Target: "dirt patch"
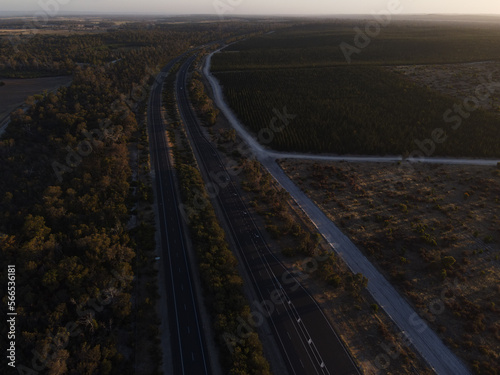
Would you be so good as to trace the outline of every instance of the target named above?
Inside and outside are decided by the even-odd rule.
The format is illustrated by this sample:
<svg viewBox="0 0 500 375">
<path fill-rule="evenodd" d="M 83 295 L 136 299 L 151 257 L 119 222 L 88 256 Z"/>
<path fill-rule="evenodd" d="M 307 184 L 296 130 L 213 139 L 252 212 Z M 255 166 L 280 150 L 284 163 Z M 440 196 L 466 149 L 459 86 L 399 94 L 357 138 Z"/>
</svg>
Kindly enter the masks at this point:
<svg viewBox="0 0 500 375">
<path fill-rule="evenodd" d="M 481 108 L 495 112 L 500 113 L 500 62 L 494 61 L 451 64 L 423 65 L 408 65 L 388 67 L 391 71 L 403 74 L 413 81 L 419 84 L 456 98 L 462 100 L 468 97 L 477 98 Z M 484 85 L 490 85 L 491 91 L 484 91 Z"/>
<path fill-rule="evenodd" d="M 72 78 L 71 76 L 60 76 L 58 77 L 49 77 L 30 79 L 6 79 L 0 78 L 0 81 L 5 83 L 5 85 L 0 86 L 0 120 L 9 115 L 10 112 L 24 103 L 25 99 L 29 96 L 42 93 L 45 90 L 52 91 L 63 85 L 67 85 L 71 82 Z"/>
<path fill-rule="evenodd" d="M 403 170 L 397 165 L 369 163 L 343 163 L 285 160 L 280 164 L 288 174 L 353 241 L 413 305 L 450 347 L 474 368 L 484 374 L 494 374 L 500 363 L 500 261 L 500 170 L 495 167 L 485 167 L 430 165 L 421 164 Z"/>
</svg>

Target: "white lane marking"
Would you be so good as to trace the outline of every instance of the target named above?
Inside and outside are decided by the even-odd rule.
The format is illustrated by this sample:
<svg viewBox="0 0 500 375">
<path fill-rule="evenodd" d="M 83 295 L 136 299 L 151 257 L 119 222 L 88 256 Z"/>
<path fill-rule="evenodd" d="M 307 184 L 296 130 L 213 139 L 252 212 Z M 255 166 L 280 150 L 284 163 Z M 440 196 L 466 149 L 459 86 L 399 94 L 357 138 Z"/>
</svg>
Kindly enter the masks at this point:
<svg viewBox="0 0 500 375">
<path fill-rule="evenodd" d="M 184 308 L 187 312 L 187 308 L 185 303 L 184 306 Z"/>
</svg>

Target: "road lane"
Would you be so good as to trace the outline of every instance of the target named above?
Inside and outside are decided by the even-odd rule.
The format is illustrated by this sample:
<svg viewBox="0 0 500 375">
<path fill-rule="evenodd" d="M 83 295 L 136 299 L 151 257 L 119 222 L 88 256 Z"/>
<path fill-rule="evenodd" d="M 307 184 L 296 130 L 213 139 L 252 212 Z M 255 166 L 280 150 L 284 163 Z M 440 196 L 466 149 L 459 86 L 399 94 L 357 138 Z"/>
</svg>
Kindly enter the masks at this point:
<svg viewBox="0 0 500 375">
<path fill-rule="evenodd" d="M 196 119 L 191 108 L 186 90 L 186 80 L 188 69 L 195 57 L 191 57 L 179 70 L 176 87 L 176 94 L 181 116 L 198 155 L 198 162 L 214 186 L 219 186 L 217 198 L 236 244 L 241 258 L 252 280 L 253 285 L 261 302 L 265 300 L 271 301 L 278 292 L 278 303 L 274 303 L 268 321 L 290 374 L 327 374 L 346 375 L 359 374 L 357 367 L 341 341 L 315 301 L 270 251 L 257 226 L 240 196 L 239 192 L 222 162 L 217 151 L 200 130 Z M 284 283 L 283 279 L 293 281 Z"/>
<path fill-rule="evenodd" d="M 168 153 L 169 149 L 165 137 L 165 126 L 161 115 L 162 101 L 162 90 L 164 79 L 172 67 L 180 60 L 182 56 L 170 62 L 158 76 L 152 88 L 148 110 L 148 116 L 150 140 L 150 149 L 154 168 L 161 239 L 161 260 L 165 269 L 164 281 L 167 293 L 167 303 L 172 345 L 173 370 L 175 374 L 211 374 L 211 369 L 207 353 L 204 333 L 200 326 L 197 303 L 194 293 L 194 287 L 184 242 L 184 227 L 180 220 L 179 203 L 174 183 L 175 175 Z"/>
<path fill-rule="evenodd" d="M 378 303 L 405 334 L 416 349 L 433 369 L 439 374 L 448 375 L 469 375 L 470 371 L 463 363 L 441 340 L 437 335 L 418 315 L 410 305 L 360 251 L 335 225 L 321 210 L 285 173 L 276 162 L 276 157 L 286 157 L 285 154 L 267 150 L 256 141 L 238 120 L 236 116 L 224 100 L 221 88 L 216 79 L 210 73 L 210 60 L 212 53 L 207 59 L 204 69 L 204 74 L 211 84 L 214 94 L 214 100 L 217 106 L 224 114 L 234 128 L 249 146 L 251 151 L 268 171 L 291 196 L 308 217 L 332 248 L 346 263 L 353 273 L 361 273 L 369 280 L 367 289 Z M 426 162 L 442 162 L 450 164 L 478 165 L 495 165 L 496 161 L 491 160 L 426 158 Z M 395 160 L 373 157 L 360 157 L 365 161 L 374 161 L 379 162 L 385 160 L 393 163 Z M 343 160 L 349 160 L 360 161 L 360 158 L 339 157 Z M 306 159 L 307 155 L 300 157 Z"/>
</svg>

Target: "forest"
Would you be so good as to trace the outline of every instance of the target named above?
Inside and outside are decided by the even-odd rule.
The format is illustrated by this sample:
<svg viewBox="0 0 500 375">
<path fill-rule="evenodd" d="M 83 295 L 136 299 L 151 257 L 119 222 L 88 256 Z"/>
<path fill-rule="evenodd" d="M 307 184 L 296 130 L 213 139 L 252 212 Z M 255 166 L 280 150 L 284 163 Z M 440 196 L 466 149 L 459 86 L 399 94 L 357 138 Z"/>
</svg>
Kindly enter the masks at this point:
<svg viewBox="0 0 500 375">
<path fill-rule="evenodd" d="M 395 23 L 384 30 L 348 64 L 339 48 L 340 42 L 351 42 L 355 32 L 341 21 L 334 23 L 296 26 L 277 31 L 271 35 L 258 36 L 230 46 L 213 57 L 212 70 L 222 85 L 227 102 L 246 126 L 256 134 L 273 118 L 272 108 L 290 108 L 296 116 L 295 120 L 281 132 L 276 133 L 269 146 L 276 150 L 344 154 L 401 155 L 408 157 L 417 152 L 430 156 L 499 157 L 500 128 L 498 124 L 498 115 L 470 105 L 464 109 L 462 101 L 418 84 L 386 67 L 391 65 L 477 61 L 481 59 L 498 61 L 500 57 L 498 50 L 491 49 L 491 40 L 500 40 L 500 28 L 417 25 Z M 422 142 L 431 138 L 435 129 L 439 129 L 445 141 L 439 142 L 433 150 L 423 147 Z M 493 78 L 487 100 L 491 98 L 491 92 L 498 92 L 497 76 Z M 481 88 L 486 78 L 476 76 L 477 88 Z M 464 119 L 455 117 L 459 110 Z"/>
<path fill-rule="evenodd" d="M 132 356 L 127 345 L 133 345 L 133 313 L 131 295 L 134 285 L 134 259 L 138 246 L 127 227 L 133 203 L 131 188 L 134 182 L 129 160 L 128 145 L 137 130 L 135 109 L 144 107 L 154 73 L 173 57 L 196 45 L 240 34 L 251 27 L 235 23 L 219 27 L 204 25 L 188 29 L 160 27 L 149 30 L 124 30 L 112 34 L 59 37 L 42 35 L 29 38 L 14 51 L 12 46 L 4 41 L 1 48 L 2 76 L 27 76 L 51 74 L 72 74 L 72 85 L 28 99 L 30 106 L 26 111 L 18 110 L 11 114 L 11 123 L 0 141 L 0 158 L 2 181 L 0 188 L 0 247 L 4 264 L 15 264 L 17 272 L 17 369 L 29 373 L 36 371 L 49 374 L 86 374 L 135 373 Z M 0 276 L 5 280 L 7 269 L 1 269 Z M 1 335 L 6 338 L 6 328 L 3 324 Z M 7 366 L 3 355 L 2 366 Z"/>
<path fill-rule="evenodd" d="M 223 37 L 229 38 L 239 35 L 265 30 L 273 26 L 256 23 L 248 24 L 240 22 L 221 24 L 205 23 L 173 25 L 161 22 L 146 25 L 136 22 L 131 22 L 120 28 L 101 33 L 60 35 L 42 33 L 18 37 L 0 37 L 0 77 L 27 78 L 46 76 L 71 75 L 77 67 L 115 65 L 115 69 L 130 74 L 122 65 L 129 65 L 133 62 L 133 58 L 139 54 L 149 55 L 152 62 L 157 62 L 158 55 L 165 56 L 174 51 L 184 50 L 189 47 L 202 44 L 208 41 L 215 41 Z M 129 77 L 125 77 L 124 82 L 128 82 Z"/>
</svg>

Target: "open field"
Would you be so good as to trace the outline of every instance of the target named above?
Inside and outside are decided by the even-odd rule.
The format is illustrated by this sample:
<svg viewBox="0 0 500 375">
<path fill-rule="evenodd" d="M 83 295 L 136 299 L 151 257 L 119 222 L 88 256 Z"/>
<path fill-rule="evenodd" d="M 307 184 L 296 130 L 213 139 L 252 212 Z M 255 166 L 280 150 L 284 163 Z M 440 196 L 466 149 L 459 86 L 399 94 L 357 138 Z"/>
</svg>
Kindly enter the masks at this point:
<svg viewBox="0 0 500 375">
<path fill-rule="evenodd" d="M 348 64 L 338 45 L 343 42 L 354 44 L 353 21 L 338 21 L 330 23 L 298 26 L 234 44 L 214 56 L 212 69 L 223 86 L 227 101 L 244 124 L 255 133 L 266 127 L 273 116 L 273 109 L 287 107 L 289 112 L 297 115 L 292 124 L 280 132 L 275 132 L 269 146 L 277 150 L 341 154 L 410 155 L 421 150 L 428 156 L 500 157 L 500 130 L 498 113 L 500 89 L 499 65 L 500 53 L 490 45 L 500 39 L 500 27 L 462 24 L 439 25 L 432 23 L 406 23 L 398 21 L 385 28 L 358 54 L 352 54 L 352 64 Z M 433 150 L 420 146 L 425 139 L 433 139 L 436 128 L 442 137 Z"/>
<path fill-rule="evenodd" d="M 45 90 L 51 91 L 60 86 L 68 84 L 72 80 L 72 76 L 63 76 L 59 77 L 52 77 L 29 79 L 2 79 L 0 80 L 6 84 L 0 87 L 0 121 L 4 119 L 12 111 L 24 103 L 24 100 L 29 96 L 41 93 Z"/>
<path fill-rule="evenodd" d="M 448 345 L 482 374 L 497 374 L 500 362 L 500 313 L 499 262 L 500 248 L 500 220 L 498 214 L 500 206 L 500 170 L 490 167 L 471 167 L 428 165 L 416 165 L 405 171 L 394 165 L 298 162 L 284 159 L 280 164 L 288 174 L 330 217 L 385 274 L 388 279 L 405 295 Z"/>
</svg>

